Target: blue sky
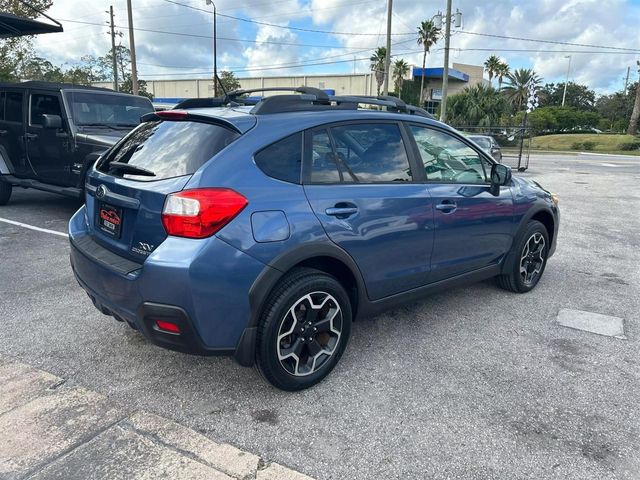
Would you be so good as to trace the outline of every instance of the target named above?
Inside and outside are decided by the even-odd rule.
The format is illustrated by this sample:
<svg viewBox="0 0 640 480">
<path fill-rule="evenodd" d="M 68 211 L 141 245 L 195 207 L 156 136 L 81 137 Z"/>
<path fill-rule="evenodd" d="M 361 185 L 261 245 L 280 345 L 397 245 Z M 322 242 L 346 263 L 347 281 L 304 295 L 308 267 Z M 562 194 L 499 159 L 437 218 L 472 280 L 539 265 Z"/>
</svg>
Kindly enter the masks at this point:
<svg viewBox="0 0 640 480">
<path fill-rule="evenodd" d="M 482 64 L 489 55 L 497 54 L 514 67 L 534 68 L 546 81 L 564 81 L 569 61 L 565 56 L 571 55 L 570 80 L 589 85 L 601 94 L 622 88 L 627 67 L 632 65 L 631 80 L 637 79 L 636 61 L 640 56 L 640 0 L 509 0 L 493 1 L 453 0 L 453 9 L 459 8 L 463 13 L 463 27 L 453 30 L 451 62 Z M 231 69 L 239 76 L 302 75 L 316 73 L 337 73 L 364 72 L 368 70 L 368 58 L 376 46 L 385 44 L 386 0 L 218 0 L 218 69 Z M 210 77 L 212 69 L 212 39 L 212 13 L 192 9 L 163 0 L 133 0 L 137 48 L 140 77 L 149 79 Z M 73 63 L 86 54 L 103 55 L 111 45 L 106 26 L 96 25 L 106 22 L 109 4 L 114 6 L 117 25 L 126 26 L 126 0 L 121 0 L 55 0 L 49 13 L 63 22 L 65 33 L 40 36 L 36 41 L 37 50 L 57 63 Z M 446 0 L 394 0 L 392 53 L 420 67 L 422 57 L 414 35 L 420 21 L 445 8 Z M 439 41 L 427 59 L 427 66 L 442 66 L 444 41 Z M 246 22 L 223 17 L 227 15 L 280 26 L 337 33 L 308 32 Z M 587 45 L 591 47 L 490 37 L 488 34 Z M 203 0 L 174 0 L 204 10 L 210 9 Z M 128 44 L 126 29 L 123 33 L 122 44 Z M 144 31 L 155 30 L 178 33 L 182 35 Z"/>
</svg>

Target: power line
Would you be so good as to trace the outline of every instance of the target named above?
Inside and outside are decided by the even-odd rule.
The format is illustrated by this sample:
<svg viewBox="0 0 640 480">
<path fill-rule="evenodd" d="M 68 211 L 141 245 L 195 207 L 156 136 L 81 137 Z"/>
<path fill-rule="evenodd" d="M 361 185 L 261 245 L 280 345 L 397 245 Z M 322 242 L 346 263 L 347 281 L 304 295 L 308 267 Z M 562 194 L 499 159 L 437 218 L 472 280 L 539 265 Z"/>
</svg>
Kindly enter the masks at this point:
<svg viewBox="0 0 640 480">
<path fill-rule="evenodd" d="M 565 53 L 578 54 L 582 53 L 589 54 L 597 54 L 636 55 L 640 54 L 640 50 L 632 51 L 613 52 L 604 50 L 598 50 L 594 51 L 590 50 L 551 50 L 529 49 L 515 49 L 493 48 L 452 48 L 452 50 L 461 51 L 481 51 L 494 52 L 521 52 L 544 53 Z"/>
<path fill-rule="evenodd" d="M 463 34 L 505 39 L 524 41 L 553 44 L 584 47 L 591 48 L 600 48 L 623 51 L 630 51 L 640 53 L 640 50 L 628 48 L 599 45 L 577 43 L 560 41 L 536 39 L 523 37 L 517 37 L 494 34 L 466 31 L 463 30 L 459 32 Z"/>
<path fill-rule="evenodd" d="M 291 68 L 300 66 L 301 67 L 307 66 L 308 64 L 322 60 L 341 57 L 348 56 L 373 50 L 378 47 L 369 47 L 358 51 L 341 54 L 319 57 L 312 60 L 305 60 L 298 62 L 290 62 L 282 64 L 255 65 L 250 68 L 265 67 L 286 67 Z M 189 70 L 201 68 L 201 66 L 174 66 L 137 62 L 141 65 L 152 66 L 164 68 L 179 69 L 189 69 Z M 228 70 L 237 71 L 247 68 L 244 66 L 232 66 L 227 68 Z M 408 42 L 413 42 L 413 40 L 396 42 L 391 46 L 396 46 L 408 43 Z M 409 53 L 416 53 L 414 52 L 403 52 L 391 56 L 397 56 Z M 166 75 L 171 75 L 175 73 L 167 72 Z M 352 61 L 355 59 L 351 58 L 347 61 Z M 421 50 L 415 52 L 421 52 Z"/>
<path fill-rule="evenodd" d="M 265 44 L 308 47 L 327 48 L 352 50 L 356 50 L 361 47 L 349 47 L 337 45 L 304 44 L 302 43 L 284 42 L 269 40 L 250 40 L 227 37 L 217 37 L 221 40 L 244 43 Z M 204 35 L 184 33 L 142 28 L 137 27 L 133 30 L 138 31 L 171 35 L 195 38 L 211 39 L 214 37 L 210 35 Z M 100 23 L 90 22 L 86 22 L 75 20 L 65 19 L 61 19 L 61 21 L 76 23 L 80 23 L 89 25 L 104 26 Z M 115 25 L 116 28 L 129 28 L 125 26 Z"/>
<path fill-rule="evenodd" d="M 303 64 L 297 63 L 289 63 L 260 67 L 234 68 L 229 68 L 235 72 L 233 73 L 242 72 L 262 71 L 280 69 L 288 69 L 300 67 L 335 64 L 352 62 L 354 59 L 348 59 L 344 60 L 337 60 L 326 62 L 316 62 Z M 146 74 L 140 75 L 145 77 L 154 76 L 181 75 L 211 75 L 212 72 L 208 71 L 201 71 L 197 72 L 171 73 Z M 393 57 L 414 53 L 422 52 L 422 50 L 413 50 L 415 51 L 403 52 L 391 55 Z M 358 61 L 369 60 L 369 57 L 361 57 L 354 60 Z"/>
<path fill-rule="evenodd" d="M 313 29 L 309 29 L 275 24 L 266 22 L 262 22 L 240 17 L 218 13 L 219 16 L 243 22 L 284 29 L 312 33 L 318 33 L 334 35 L 363 36 L 378 36 L 378 34 L 354 32 L 342 32 Z M 175 1 L 176 0 L 163 0 L 163 1 L 195 10 L 210 13 L 208 10 Z M 407 32 L 405 33 L 394 33 L 393 36 L 404 35 L 414 35 L 416 34 Z"/>
</svg>

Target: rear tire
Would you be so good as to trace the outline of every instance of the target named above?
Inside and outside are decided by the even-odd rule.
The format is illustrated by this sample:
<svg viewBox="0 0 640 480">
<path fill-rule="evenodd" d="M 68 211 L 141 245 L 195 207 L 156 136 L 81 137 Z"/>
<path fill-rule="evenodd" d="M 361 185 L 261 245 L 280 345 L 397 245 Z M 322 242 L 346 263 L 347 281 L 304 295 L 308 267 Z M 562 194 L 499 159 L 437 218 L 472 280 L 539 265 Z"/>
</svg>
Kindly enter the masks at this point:
<svg viewBox="0 0 640 480">
<path fill-rule="evenodd" d="M 266 380 L 279 389 L 290 391 L 302 390 L 318 383 L 328 375 L 338 362 L 344 351 L 350 337 L 352 316 L 350 300 L 344 288 L 335 278 L 323 272 L 307 268 L 299 268 L 286 275 L 276 286 L 271 294 L 263 311 L 258 328 L 256 359 L 256 365 L 259 371 Z"/>
<path fill-rule="evenodd" d="M 546 265 L 549 247 L 550 246 L 548 234 L 545 226 L 540 222 L 534 220 L 529 222 L 525 229 L 513 246 L 513 264 L 510 272 L 496 277 L 498 286 L 504 289 L 517 293 L 525 293 L 532 290 L 538 283 L 544 272 Z"/>
<path fill-rule="evenodd" d="M 11 184 L 4 181 L 0 180 L 0 205 L 6 205 L 9 201 L 10 198 L 12 194 L 12 186 Z"/>
</svg>

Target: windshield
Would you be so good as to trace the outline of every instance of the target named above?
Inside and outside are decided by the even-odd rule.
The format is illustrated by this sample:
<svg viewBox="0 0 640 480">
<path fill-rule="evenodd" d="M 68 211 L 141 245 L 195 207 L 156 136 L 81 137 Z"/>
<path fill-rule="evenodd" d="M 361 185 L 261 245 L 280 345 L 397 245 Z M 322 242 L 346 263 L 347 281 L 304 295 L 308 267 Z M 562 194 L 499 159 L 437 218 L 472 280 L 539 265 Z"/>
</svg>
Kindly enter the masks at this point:
<svg viewBox="0 0 640 480">
<path fill-rule="evenodd" d="M 490 149 L 491 147 L 491 142 L 489 138 L 485 137 L 468 137 L 477 144 L 484 149 Z"/>
<path fill-rule="evenodd" d="M 90 92 L 69 91 L 64 93 L 71 112 L 70 112 L 74 123 L 79 126 L 97 125 L 114 126 L 137 126 L 140 122 L 140 116 L 153 111 L 153 107 L 149 99 L 141 97 Z"/>
</svg>

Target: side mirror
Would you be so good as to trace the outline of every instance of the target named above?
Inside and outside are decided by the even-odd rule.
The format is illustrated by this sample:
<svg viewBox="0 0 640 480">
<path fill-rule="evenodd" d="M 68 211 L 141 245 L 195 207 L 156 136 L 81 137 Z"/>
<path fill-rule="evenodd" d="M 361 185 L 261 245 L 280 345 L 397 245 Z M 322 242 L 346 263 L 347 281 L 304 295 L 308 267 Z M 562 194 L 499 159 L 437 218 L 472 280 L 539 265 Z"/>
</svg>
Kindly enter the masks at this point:
<svg viewBox="0 0 640 480">
<path fill-rule="evenodd" d="M 42 114 L 42 126 L 47 129 L 58 129 L 62 128 L 62 120 L 59 115 L 47 114 Z"/>
<path fill-rule="evenodd" d="M 512 177 L 512 173 L 511 168 L 505 165 L 501 164 L 493 164 L 491 171 L 491 182 L 492 188 L 495 188 L 501 186 L 509 185 L 511 181 Z"/>
</svg>

